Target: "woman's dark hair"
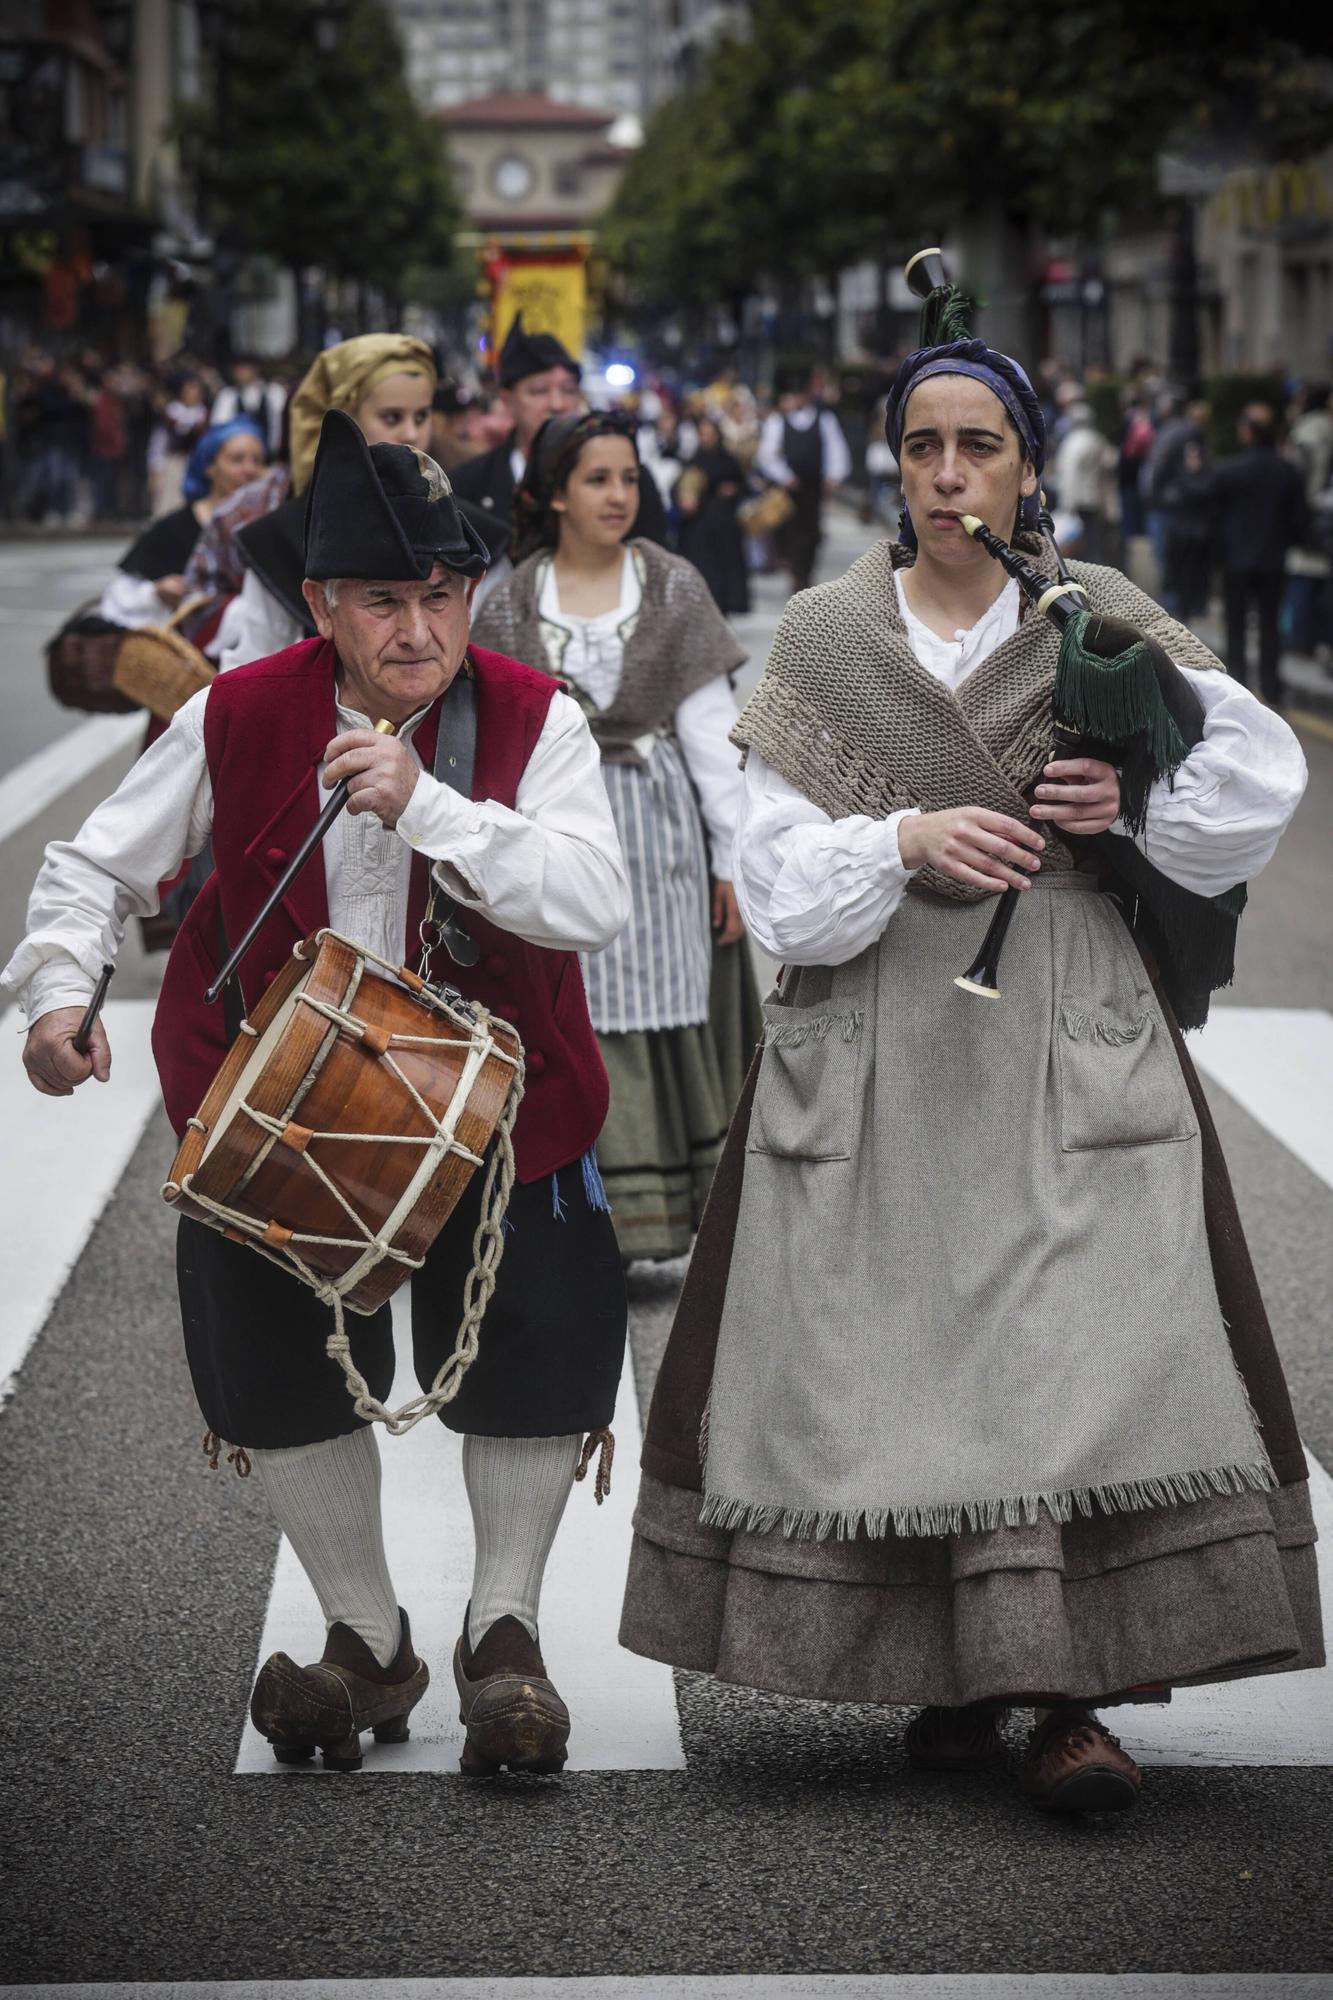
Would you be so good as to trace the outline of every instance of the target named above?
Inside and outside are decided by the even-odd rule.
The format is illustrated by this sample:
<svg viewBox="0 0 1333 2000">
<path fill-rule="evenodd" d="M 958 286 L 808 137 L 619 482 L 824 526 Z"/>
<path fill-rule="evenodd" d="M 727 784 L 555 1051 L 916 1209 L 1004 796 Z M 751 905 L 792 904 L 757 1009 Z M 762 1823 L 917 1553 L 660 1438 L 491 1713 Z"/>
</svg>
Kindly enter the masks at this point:
<svg viewBox="0 0 1333 2000">
<path fill-rule="evenodd" d="M 558 520 L 551 503 L 563 491 L 585 447 L 599 437 L 620 437 L 629 442 L 638 460 L 636 426 L 633 418 L 618 412 L 590 412 L 549 418 L 535 435 L 523 477 L 515 491 L 513 560 L 517 565 L 540 548 L 554 548 L 558 541 Z"/>
</svg>

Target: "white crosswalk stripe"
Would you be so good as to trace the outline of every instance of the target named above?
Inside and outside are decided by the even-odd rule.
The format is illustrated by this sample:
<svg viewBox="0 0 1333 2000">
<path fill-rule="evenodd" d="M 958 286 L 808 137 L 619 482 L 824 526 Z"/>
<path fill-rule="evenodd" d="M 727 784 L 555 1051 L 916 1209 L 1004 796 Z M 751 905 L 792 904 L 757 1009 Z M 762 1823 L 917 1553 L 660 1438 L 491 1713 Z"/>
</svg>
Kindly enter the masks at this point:
<svg viewBox="0 0 1333 2000">
<path fill-rule="evenodd" d="M 610 1496 L 601 1508 L 594 1504 L 590 1481 L 575 1488 L 555 1543 L 543 1592 L 541 1630 L 544 1659 L 571 1711 L 570 1771 L 684 1768 L 684 1760 L 671 1671 L 625 1651 L 616 1643 L 620 1601 L 628 1561 L 640 1439 L 638 1412 L 628 1365 L 622 1377 L 616 1412 L 617 1462 Z M 450 1662 L 471 1585 L 472 1531 L 457 1437 L 429 1421 L 402 1437 L 382 1437 L 386 1547 L 397 1590 L 412 1617 L 414 1645 L 432 1667 L 433 1683 L 413 1715 L 411 1741 L 368 1751 L 364 1772 L 457 1771 L 463 1740 Z M 320 1657 L 324 1626 L 310 1588 L 285 1539 L 280 1550 L 258 1659 L 279 1648 L 300 1661 Z M 247 1721 L 236 1766 L 237 1772 L 299 1775 L 276 1764 L 269 1746 Z M 410 1334 L 404 1293 L 394 1303 L 399 1382 L 412 1380 Z"/>
<path fill-rule="evenodd" d="M 1177 1973 L 687 1975 L 475 1978 L 133 1983 L 0 1987 L 0 2000 L 36 2000 L 49 1993 L 70 2000 L 240 2000 L 1331 2000 L 1333 1975 L 1215 1972 L 1201 1975 Z"/>
<path fill-rule="evenodd" d="M 0 843 L 8 839 L 49 805 L 99 766 L 143 734 L 144 722 L 142 711 L 127 715 L 95 715 L 68 730 L 51 744 L 33 754 L 0 779 Z"/>
<path fill-rule="evenodd" d="M 154 1004 L 148 1001 L 110 1001 L 103 1016 L 112 1050 L 112 1081 L 108 1084 L 87 1083 L 67 1099 L 52 1099 L 34 1091 L 17 1057 L 16 1041 L 27 1025 L 14 1008 L 0 1017 L 0 1133 L 4 1133 L 0 1169 L 0 1204 L 5 1218 L 0 1240 L 0 1404 L 9 1396 L 17 1372 L 117 1184 L 160 1095 L 149 1040 Z"/>
<path fill-rule="evenodd" d="M 1198 1069 L 1221 1085 L 1243 1108 L 1327 1184 L 1333 1188 L 1333 1015 L 1325 1011 L 1224 1006 L 1215 1007 L 1205 1028 L 1189 1042 Z"/>
</svg>

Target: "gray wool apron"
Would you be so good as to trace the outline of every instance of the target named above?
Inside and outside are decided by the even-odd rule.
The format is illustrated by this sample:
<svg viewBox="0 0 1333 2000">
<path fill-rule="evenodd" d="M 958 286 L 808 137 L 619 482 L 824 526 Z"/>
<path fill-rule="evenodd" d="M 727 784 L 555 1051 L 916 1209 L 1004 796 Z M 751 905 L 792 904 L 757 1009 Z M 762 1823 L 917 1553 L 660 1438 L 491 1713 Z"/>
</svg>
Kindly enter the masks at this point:
<svg viewBox="0 0 1333 2000">
<path fill-rule="evenodd" d="M 994 908 L 909 891 L 877 944 L 840 967 L 791 969 L 770 1002 L 706 1428 L 704 1522 L 802 1537 L 948 1534 L 1094 1510 L 1139 1509 L 1275 1484 L 1228 1346 L 1213 1283 L 1204 1226 L 1200 1134 L 1159 1006 L 1117 907 L 1086 875 L 1046 873 L 1022 896 L 1005 948 L 997 1001 L 962 993 L 952 979 L 970 963 Z"/>
</svg>

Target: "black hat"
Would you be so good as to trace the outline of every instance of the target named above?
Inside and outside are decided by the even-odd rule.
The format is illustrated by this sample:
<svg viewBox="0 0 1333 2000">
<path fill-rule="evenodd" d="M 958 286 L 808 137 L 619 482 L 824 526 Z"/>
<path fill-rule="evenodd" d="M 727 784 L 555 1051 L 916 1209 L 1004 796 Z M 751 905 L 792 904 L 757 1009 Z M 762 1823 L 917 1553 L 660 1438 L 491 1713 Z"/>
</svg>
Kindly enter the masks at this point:
<svg viewBox="0 0 1333 2000">
<path fill-rule="evenodd" d="M 529 334 L 523 327 L 523 316 L 521 310 L 514 318 L 499 355 L 499 380 L 502 388 L 510 388 L 523 379 L 556 367 L 562 367 L 572 372 L 576 379 L 581 379 L 581 368 L 555 336 L 548 333 Z"/>
<path fill-rule="evenodd" d="M 312 579 L 349 578 L 401 581 L 426 581 L 437 563 L 467 577 L 481 576 L 490 561 L 485 541 L 461 513 L 444 472 L 407 444 L 369 444 L 354 419 L 342 411 L 330 410 L 324 416 L 307 499 L 305 531 L 305 575 Z"/>
</svg>

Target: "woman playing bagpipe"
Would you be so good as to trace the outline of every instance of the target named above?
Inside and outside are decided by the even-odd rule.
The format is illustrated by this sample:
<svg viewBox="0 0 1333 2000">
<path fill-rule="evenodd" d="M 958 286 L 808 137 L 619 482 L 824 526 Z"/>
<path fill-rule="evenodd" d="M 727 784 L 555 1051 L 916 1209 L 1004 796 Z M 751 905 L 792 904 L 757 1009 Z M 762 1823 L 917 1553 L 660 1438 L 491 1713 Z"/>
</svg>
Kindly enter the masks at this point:
<svg viewBox="0 0 1333 2000">
<path fill-rule="evenodd" d="M 1189 1684 L 1317 1665 L 1323 1654 L 1305 1462 L 1208 1109 L 1180 1037 L 1227 978 L 1244 885 L 1268 860 L 1305 784 L 1293 735 L 1231 680 L 1207 648 L 1114 570 L 1077 564 L 1065 580 L 1037 527 L 1045 438 L 1039 404 L 1019 364 L 972 338 L 935 255 L 920 348 L 899 369 L 886 427 L 905 482 L 901 541 L 874 546 L 841 580 L 795 596 L 733 738 L 748 755 L 733 877 L 747 927 L 786 970 L 716 1179 L 651 1408 L 622 1639 L 632 1649 L 730 1681 L 805 1697 L 914 1705 L 907 1753 L 926 1770 L 975 1769 L 1001 1753 L 1005 1710 L 1038 1709 L 1018 1784 L 1040 1806 L 1073 1812 L 1132 1806 L 1141 1775 L 1096 1710 Z M 1047 584 L 1036 606 L 970 529 L 1017 550 Z M 1006 891 L 1011 915 L 999 973 L 991 918 Z"/>
</svg>

